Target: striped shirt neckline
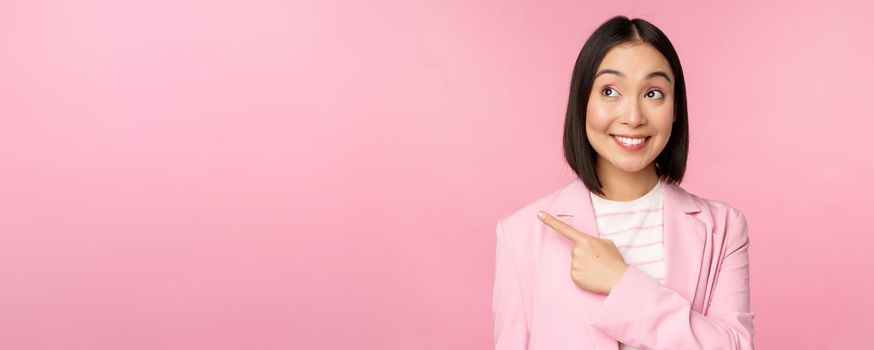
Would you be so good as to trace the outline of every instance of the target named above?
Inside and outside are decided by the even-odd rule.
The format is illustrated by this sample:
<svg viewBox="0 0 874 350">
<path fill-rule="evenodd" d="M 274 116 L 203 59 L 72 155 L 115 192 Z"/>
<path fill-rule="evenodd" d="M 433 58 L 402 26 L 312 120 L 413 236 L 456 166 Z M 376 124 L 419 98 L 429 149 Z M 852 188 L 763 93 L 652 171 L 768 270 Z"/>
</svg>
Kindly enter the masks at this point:
<svg viewBox="0 0 874 350">
<path fill-rule="evenodd" d="M 624 206 L 633 207 L 641 203 L 648 203 L 652 198 L 661 194 L 661 185 L 660 181 L 657 181 L 656 185 L 647 193 L 641 197 L 630 201 L 620 201 L 610 200 L 602 197 L 590 191 L 590 195 L 593 201 L 595 201 L 611 206 Z"/>
</svg>

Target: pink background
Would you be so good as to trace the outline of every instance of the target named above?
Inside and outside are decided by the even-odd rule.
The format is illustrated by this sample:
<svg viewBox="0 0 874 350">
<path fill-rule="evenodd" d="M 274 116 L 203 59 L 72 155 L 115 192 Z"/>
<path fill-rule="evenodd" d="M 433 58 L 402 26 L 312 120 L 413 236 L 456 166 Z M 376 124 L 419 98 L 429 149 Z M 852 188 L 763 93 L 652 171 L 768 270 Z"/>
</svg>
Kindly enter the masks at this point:
<svg viewBox="0 0 874 350">
<path fill-rule="evenodd" d="M 869 347 L 872 306 L 871 199 L 874 194 L 874 141 L 868 133 L 874 125 L 874 44 L 870 5 L 854 2 L 763 4 L 757 2 L 313 1 L 309 4 L 274 1 L 46 1 L 0 0 L 0 348 L 23 349 L 490 349 L 495 220 L 567 182 L 574 176 L 561 157 L 561 133 L 572 65 L 583 43 L 596 26 L 615 14 L 646 18 L 665 30 L 678 50 L 686 74 L 691 126 L 691 154 L 683 188 L 700 196 L 726 201 L 744 211 L 751 229 L 752 307 L 756 314 L 756 345 L 764 349 L 828 349 Z"/>
</svg>

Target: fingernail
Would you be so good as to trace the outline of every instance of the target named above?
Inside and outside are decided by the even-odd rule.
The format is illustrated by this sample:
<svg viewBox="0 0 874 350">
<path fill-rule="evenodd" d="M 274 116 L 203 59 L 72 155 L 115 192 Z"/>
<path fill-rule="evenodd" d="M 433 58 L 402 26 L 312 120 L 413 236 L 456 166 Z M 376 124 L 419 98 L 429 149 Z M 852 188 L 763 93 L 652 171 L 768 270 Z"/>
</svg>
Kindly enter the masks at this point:
<svg viewBox="0 0 874 350">
<path fill-rule="evenodd" d="M 541 211 L 540 210 L 537 214 L 537 216 L 540 220 L 541 219 L 545 218 L 545 213 Z"/>
</svg>

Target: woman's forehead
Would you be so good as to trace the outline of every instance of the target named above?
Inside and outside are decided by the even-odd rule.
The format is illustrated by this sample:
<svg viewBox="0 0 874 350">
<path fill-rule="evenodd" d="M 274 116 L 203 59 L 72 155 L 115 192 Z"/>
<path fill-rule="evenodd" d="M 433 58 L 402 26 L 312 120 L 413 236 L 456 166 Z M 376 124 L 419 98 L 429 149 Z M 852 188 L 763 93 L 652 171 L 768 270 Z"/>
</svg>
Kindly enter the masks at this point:
<svg viewBox="0 0 874 350">
<path fill-rule="evenodd" d="M 651 45 L 647 43 L 637 43 L 632 45 L 624 44 L 617 45 L 610 49 L 602 60 L 597 71 L 607 70 L 607 69 L 620 72 L 626 78 L 644 78 L 653 71 L 662 71 L 667 72 L 670 76 L 671 72 L 669 63 L 663 55 Z"/>
</svg>

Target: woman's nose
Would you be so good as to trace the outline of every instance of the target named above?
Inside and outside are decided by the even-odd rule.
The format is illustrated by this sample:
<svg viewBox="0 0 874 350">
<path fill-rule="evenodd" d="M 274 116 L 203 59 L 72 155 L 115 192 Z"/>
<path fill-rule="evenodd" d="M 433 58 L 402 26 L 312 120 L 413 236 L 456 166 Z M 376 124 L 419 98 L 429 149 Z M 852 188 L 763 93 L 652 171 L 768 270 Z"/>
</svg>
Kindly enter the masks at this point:
<svg viewBox="0 0 874 350">
<path fill-rule="evenodd" d="M 620 118 L 622 123 L 627 125 L 632 128 L 637 127 L 646 123 L 646 119 L 642 112 L 641 108 L 637 102 L 633 102 L 628 104 L 627 108 L 622 113 Z"/>
</svg>

